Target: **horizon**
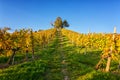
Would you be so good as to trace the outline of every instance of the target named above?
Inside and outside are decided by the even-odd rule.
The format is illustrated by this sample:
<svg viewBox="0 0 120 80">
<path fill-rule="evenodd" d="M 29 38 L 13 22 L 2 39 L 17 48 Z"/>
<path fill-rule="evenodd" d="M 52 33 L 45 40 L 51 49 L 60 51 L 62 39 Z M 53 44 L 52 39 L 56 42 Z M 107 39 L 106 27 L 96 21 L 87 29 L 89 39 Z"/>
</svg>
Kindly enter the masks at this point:
<svg viewBox="0 0 120 80">
<path fill-rule="evenodd" d="M 120 15 L 119 17 L 120 11 L 120 0 L 0 0 L 0 28 L 5 27 L 10 27 L 12 30 L 13 31 L 17 29 L 27 28 L 25 29 L 31 28 L 35 31 L 39 30 L 40 29 L 44 30 L 52 28 L 51 24 L 50 24 L 52 21 L 52 24 L 59 15 L 63 20 L 66 19 L 70 25 L 71 26 L 66 29 L 72 30 L 76 32 L 83 33 L 88 33 L 88 32 L 90 28 L 90 32 L 101 33 L 113 33 L 113 30 L 116 25 L 117 31 L 117 33 L 120 33 Z"/>
</svg>

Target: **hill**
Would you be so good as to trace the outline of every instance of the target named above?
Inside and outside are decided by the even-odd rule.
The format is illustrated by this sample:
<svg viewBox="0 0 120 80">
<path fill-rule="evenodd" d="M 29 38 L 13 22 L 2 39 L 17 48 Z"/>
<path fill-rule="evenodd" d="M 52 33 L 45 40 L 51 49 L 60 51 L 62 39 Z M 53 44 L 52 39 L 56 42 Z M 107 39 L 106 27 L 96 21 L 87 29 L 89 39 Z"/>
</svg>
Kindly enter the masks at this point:
<svg viewBox="0 0 120 80">
<path fill-rule="evenodd" d="M 27 49 L 28 53 L 29 54 L 26 54 L 26 49 L 24 46 L 23 48 L 18 50 L 12 60 L 12 64 L 9 64 L 9 67 L 4 69 L 0 69 L 0 80 L 119 80 L 120 74 L 118 67 L 117 69 L 118 62 L 117 60 L 119 59 L 118 55 L 114 55 L 114 53 L 112 53 L 112 58 L 110 70 L 109 72 L 106 72 L 105 69 L 107 61 L 107 57 L 103 59 L 103 57 L 109 55 L 102 52 L 106 51 L 105 47 L 109 48 L 110 45 L 108 44 L 111 39 L 114 42 L 112 39 L 112 35 L 114 34 L 91 34 L 93 33 L 87 34 L 80 34 L 66 29 L 62 29 L 61 31 L 51 29 L 46 31 L 33 32 L 33 37 L 35 38 L 28 37 L 27 38 L 30 38 L 31 41 L 28 44 L 29 45 Z M 0 59 L 3 64 L 10 58 L 2 54 Z M 101 59 L 104 60 L 100 62 L 99 69 L 96 70 L 95 68 L 98 63 Z M 116 37 L 117 42 L 115 43 L 118 47 L 119 38 L 119 34 L 116 34 L 117 39 Z M 27 42 L 25 42 L 24 45 L 20 46 L 21 47 L 27 44 Z M 33 59 L 33 54 L 32 50 L 34 50 L 34 57 Z M 5 50 L 3 47 L 4 52 L 1 52 L 5 54 Z M 27 40 L 26 37 L 23 37 L 25 41 L 25 39 Z M 10 56 L 13 55 L 11 51 Z M 28 55 L 27 59 L 25 55 Z M 15 42 L 17 43 L 15 44 L 21 44 L 19 43 Z M 120 50 L 117 47 L 118 51 Z"/>
</svg>

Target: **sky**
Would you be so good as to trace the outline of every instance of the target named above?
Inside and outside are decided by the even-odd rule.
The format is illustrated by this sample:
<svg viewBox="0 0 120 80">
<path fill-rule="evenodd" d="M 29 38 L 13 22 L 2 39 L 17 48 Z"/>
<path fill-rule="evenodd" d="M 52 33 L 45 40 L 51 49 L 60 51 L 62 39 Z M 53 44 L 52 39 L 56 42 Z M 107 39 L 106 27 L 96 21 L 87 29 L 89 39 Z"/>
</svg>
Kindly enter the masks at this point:
<svg viewBox="0 0 120 80">
<path fill-rule="evenodd" d="M 89 30 L 92 32 L 98 32 L 96 33 L 103 32 L 109 33 L 113 32 L 113 29 L 115 25 L 119 34 L 120 32 L 120 0 L 0 0 L 0 28 L 6 27 L 10 27 L 12 32 L 13 31 L 16 29 L 28 28 L 32 28 L 33 30 L 37 30 L 41 29 L 45 30 L 46 29 L 52 28 L 51 24 L 52 22 L 53 24 L 57 17 L 61 17 L 63 21 L 64 20 L 66 19 L 70 25 L 68 29 L 78 32 L 83 33 L 88 33 L 88 29 Z"/>
</svg>

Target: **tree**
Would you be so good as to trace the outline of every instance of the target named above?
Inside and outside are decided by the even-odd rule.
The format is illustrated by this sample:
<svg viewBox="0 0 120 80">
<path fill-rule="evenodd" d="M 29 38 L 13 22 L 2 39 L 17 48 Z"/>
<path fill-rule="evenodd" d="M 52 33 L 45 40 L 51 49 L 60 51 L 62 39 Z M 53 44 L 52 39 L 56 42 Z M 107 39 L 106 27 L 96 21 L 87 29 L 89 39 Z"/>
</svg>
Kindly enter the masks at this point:
<svg viewBox="0 0 120 80">
<path fill-rule="evenodd" d="M 54 24 L 51 25 L 55 27 L 53 28 L 58 28 L 56 29 L 60 28 L 69 27 L 69 25 L 67 21 L 67 20 L 62 21 L 62 18 L 61 17 L 57 17 L 56 22 L 55 20 Z"/>
<path fill-rule="evenodd" d="M 67 27 L 69 27 L 69 25 L 66 19 L 65 21 L 64 19 L 62 28 Z"/>
</svg>

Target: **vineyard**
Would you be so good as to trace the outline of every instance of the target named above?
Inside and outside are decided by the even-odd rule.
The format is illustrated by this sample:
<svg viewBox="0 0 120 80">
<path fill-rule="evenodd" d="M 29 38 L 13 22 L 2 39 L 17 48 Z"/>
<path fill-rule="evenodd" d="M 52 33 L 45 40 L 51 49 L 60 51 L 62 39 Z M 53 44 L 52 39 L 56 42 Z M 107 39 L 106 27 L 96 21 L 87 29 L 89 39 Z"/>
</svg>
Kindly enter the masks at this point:
<svg viewBox="0 0 120 80">
<path fill-rule="evenodd" d="M 89 34 L 78 33 L 67 29 L 61 28 L 58 29 L 54 28 L 46 30 L 34 31 L 31 29 L 24 29 L 16 30 L 12 33 L 9 33 L 10 28 L 2 28 L 4 29 L 0 29 L 0 80 L 120 80 L 120 34 L 115 33 L 117 32 L 111 33 L 87 33 Z"/>
</svg>

